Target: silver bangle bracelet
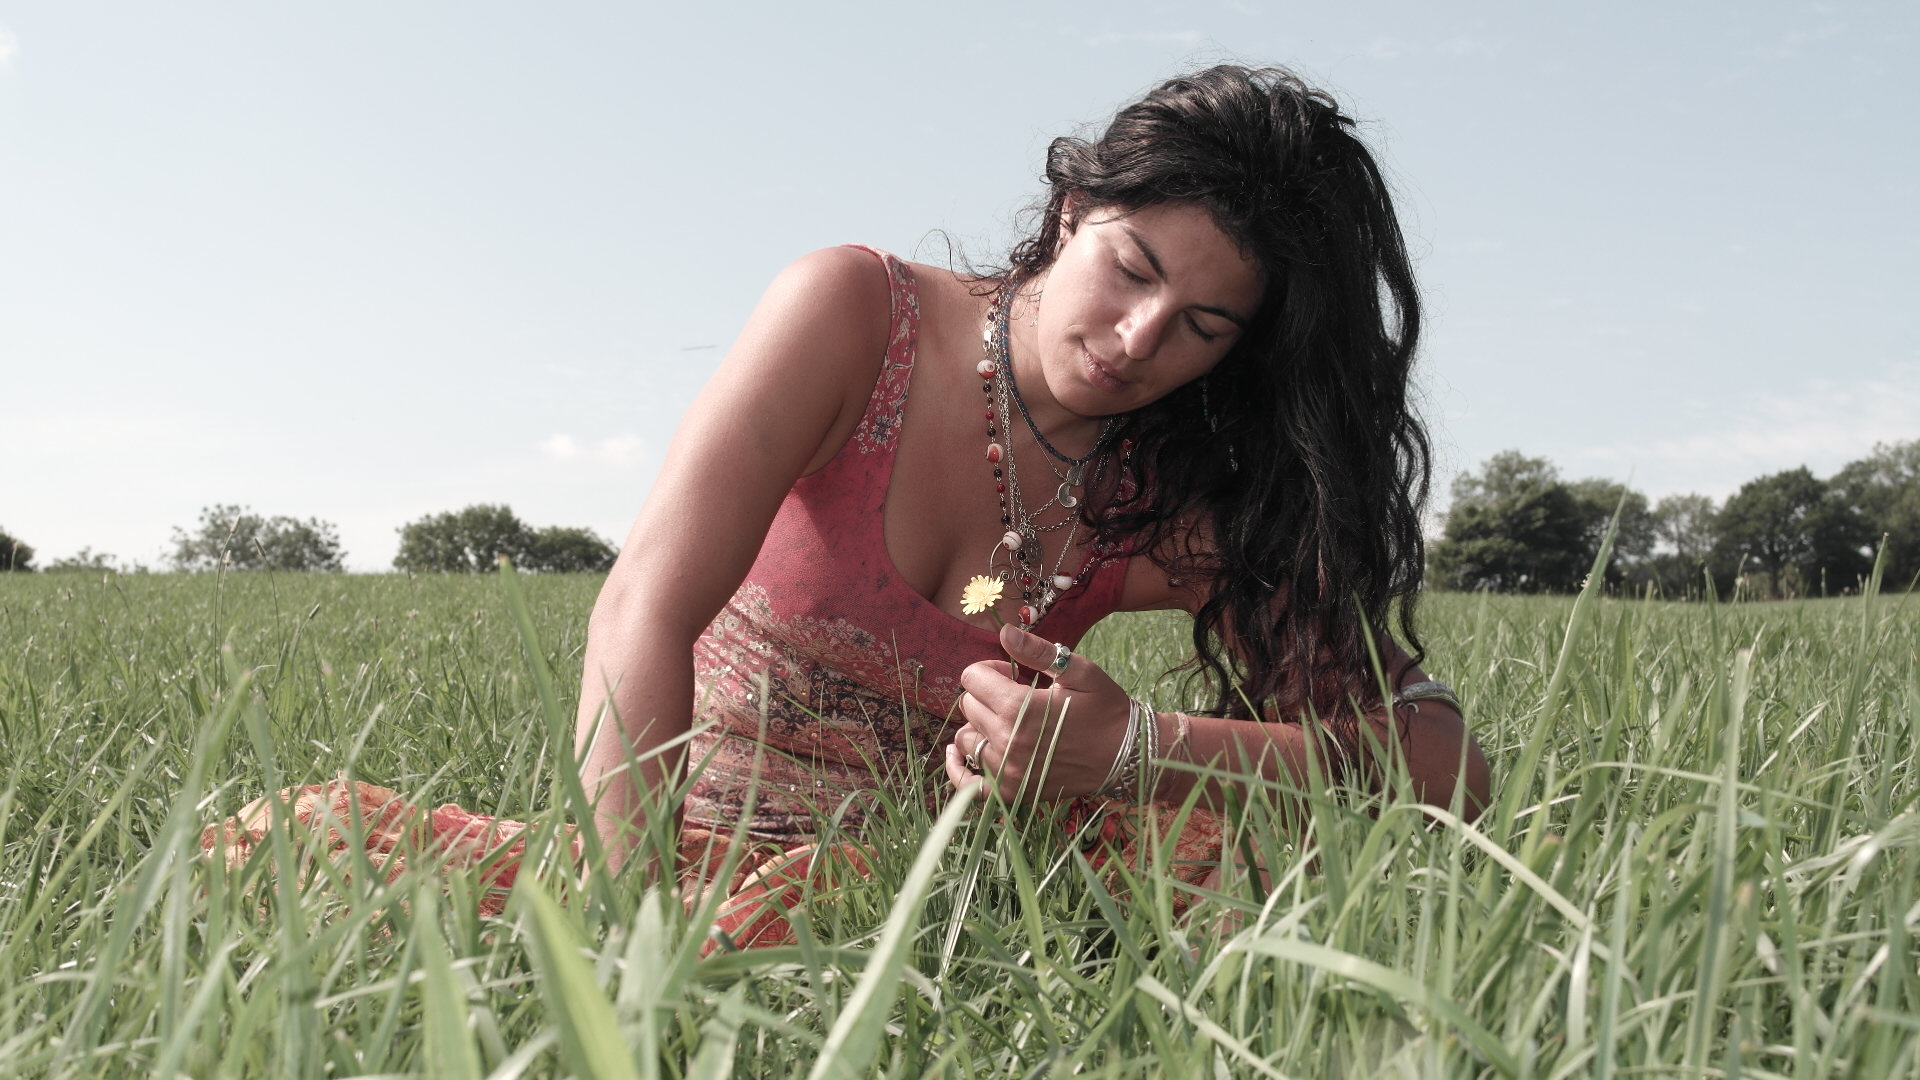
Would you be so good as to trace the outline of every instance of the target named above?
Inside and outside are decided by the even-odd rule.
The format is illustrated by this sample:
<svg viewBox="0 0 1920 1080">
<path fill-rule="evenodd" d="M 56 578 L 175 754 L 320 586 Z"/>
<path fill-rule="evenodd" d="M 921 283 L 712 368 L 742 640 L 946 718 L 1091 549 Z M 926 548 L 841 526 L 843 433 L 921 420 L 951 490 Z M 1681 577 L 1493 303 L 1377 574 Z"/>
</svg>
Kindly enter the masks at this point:
<svg viewBox="0 0 1920 1080">
<path fill-rule="evenodd" d="M 1161 769 L 1160 763 L 1163 757 L 1156 711 L 1150 702 L 1137 698 L 1132 700 L 1137 709 L 1141 730 L 1140 779 L 1139 800 L 1142 804 L 1151 803 L 1157 794 Z"/>
<path fill-rule="evenodd" d="M 1138 698 L 1130 698 L 1128 722 L 1122 745 L 1106 783 L 1096 794 L 1117 801 L 1131 803 L 1150 801 L 1159 777 L 1160 738 L 1157 726 L 1157 714 L 1150 704 Z M 1148 785 L 1143 795 L 1141 784 L 1144 776 Z"/>
<path fill-rule="evenodd" d="M 1446 684 L 1435 681 L 1423 681 L 1401 687 L 1395 695 L 1392 704 L 1394 710 L 1406 705 L 1417 705 L 1421 701 L 1436 701 L 1447 705 L 1464 716 L 1464 711 L 1454 690 Z"/>
<path fill-rule="evenodd" d="M 1129 721 L 1122 735 L 1122 740 L 1102 784 L 1094 794 L 1114 799 L 1122 797 L 1119 793 L 1125 790 L 1125 777 L 1133 756 L 1134 744 L 1138 731 L 1133 722 L 1130 705 Z"/>
</svg>

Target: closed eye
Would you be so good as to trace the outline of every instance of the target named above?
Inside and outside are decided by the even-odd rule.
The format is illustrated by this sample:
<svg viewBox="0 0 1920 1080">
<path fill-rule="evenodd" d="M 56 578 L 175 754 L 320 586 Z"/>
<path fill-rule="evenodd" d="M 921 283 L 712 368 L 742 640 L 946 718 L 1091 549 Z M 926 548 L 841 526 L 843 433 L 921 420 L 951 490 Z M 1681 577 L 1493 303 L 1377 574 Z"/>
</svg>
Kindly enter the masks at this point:
<svg viewBox="0 0 1920 1080">
<path fill-rule="evenodd" d="M 1130 269 L 1121 261 L 1116 259 L 1114 263 L 1115 269 L 1132 282 L 1143 284 L 1149 280 L 1145 277 L 1136 273 Z"/>
<path fill-rule="evenodd" d="M 1206 331 L 1194 320 L 1190 318 L 1187 321 L 1194 333 L 1200 338 L 1203 343 L 1210 343 L 1216 340 L 1220 335 Z"/>
</svg>

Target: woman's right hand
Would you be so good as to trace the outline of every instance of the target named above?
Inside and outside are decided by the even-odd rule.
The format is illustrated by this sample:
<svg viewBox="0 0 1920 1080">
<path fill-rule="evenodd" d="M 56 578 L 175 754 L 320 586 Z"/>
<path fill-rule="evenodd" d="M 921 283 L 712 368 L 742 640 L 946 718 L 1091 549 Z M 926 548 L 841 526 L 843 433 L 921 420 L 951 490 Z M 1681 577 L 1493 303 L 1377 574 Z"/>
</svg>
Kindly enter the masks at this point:
<svg viewBox="0 0 1920 1080">
<path fill-rule="evenodd" d="M 979 661 L 963 671 L 961 709 L 966 721 L 946 750 L 946 770 L 956 788 L 984 776 L 1005 800 L 1054 801 L 1097 793 L 1107 781 L 1131 720 L 1128 693 L 1089 658 L 1075 653 L 1048 686 L 1036 687 L 1010 675 L 1005 661 Z M 1007 624 L 1000 631 L 1001 643 L 1010 658 L 1034 671 L 1047 671 L 1056 654 L 1055 642 Z M 982 765 L 979 774 L 966 766 L 970 756 Z"/>
</svg>

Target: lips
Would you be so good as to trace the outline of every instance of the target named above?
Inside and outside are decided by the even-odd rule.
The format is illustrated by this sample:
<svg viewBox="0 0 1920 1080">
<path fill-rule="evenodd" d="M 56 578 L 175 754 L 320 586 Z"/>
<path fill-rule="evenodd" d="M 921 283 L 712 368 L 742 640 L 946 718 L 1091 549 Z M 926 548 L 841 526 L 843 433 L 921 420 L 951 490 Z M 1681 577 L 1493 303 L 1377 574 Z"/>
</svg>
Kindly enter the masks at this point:
<svg viewBox="0 0 1920 1080">
<path fill-rule="evenodd" d="M 1113 367 L 1083 347 L 1083 365 L 1089 380 L 1096 387 L 1109 392 L 1121 390 L 1127 385 L 1128 380 L 1124 379 Z"/>
</svg>

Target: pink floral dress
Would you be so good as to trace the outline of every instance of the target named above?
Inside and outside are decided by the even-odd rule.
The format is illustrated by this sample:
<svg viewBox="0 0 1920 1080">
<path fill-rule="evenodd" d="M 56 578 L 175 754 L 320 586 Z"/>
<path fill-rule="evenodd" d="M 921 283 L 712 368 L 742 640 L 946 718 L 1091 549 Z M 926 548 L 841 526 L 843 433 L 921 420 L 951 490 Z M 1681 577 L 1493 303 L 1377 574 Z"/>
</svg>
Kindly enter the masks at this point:
<svg viewBox="0 0 1920 1080">
<path fill-rule="evenodd" d="M 816 814 L 832 815 L 855 837 L 882 789 L 937 805 L 950 793 L 939 759 L 958 724 L 954 708 L 961 670 L 975 661 L 1004 657 L 993 630 L 965 622 L 919 595 L 901 577 L 884 543 L 884 513 L 915 358 L 920 312 L 912 271 L 891 255 L 864 247 L 883 262 L 891 288 L 890 334 L 880 375 L 853 435 L 826 467 L 796 482 L 783 501 L 750 572 L 694 646 L 696 701 L 690 759 L 699 771 L 687 802 L 680 848 L 688 879 L 728 891 L 719 924 L 741 945 L 786 941 L 790 931 L 781 912 L 801 881 L 842 872 L 864 875 L 867 864 L 856 842 L 815 849 Z M 484 866 L 483 912 L 497 912 L 514 877 L 525 826 L 448 806 L 425 812 L 384 788 L 338 781 L 279 793 L 296 823 L 325 831 L 336 852 L 348 842 L 343 822 L 355 818 L 374 863 L 396 876 L 407 852 L 433 852 L 450 866 Z M 1118 605 L 1126 556 L 1106 551 L 1046 612 L 1034 632 L 1070 645 Z M 1095 863 L 1131 853 L 1149 817 L 1170 824 L 1170 808 L 1123 808 L 1086 798 L 1069 817 L 1095 826 L 1084 840 Z M 262 798 L 237 817 L 207 829 L 202 846 L 242 862 L 266 835 L 270 800 Z M 1175 842 L 1174 853 L 1197 880 L 1219 856 L 1218 825 L 1210 815 L 1196 810 Z M 749 847 L 730 882 L 705 880 L 736 839 Z M 759 785 L 745 837 L 734 836 L 758 760 Z"/>
</svg>

